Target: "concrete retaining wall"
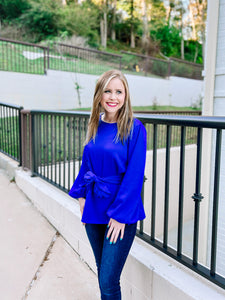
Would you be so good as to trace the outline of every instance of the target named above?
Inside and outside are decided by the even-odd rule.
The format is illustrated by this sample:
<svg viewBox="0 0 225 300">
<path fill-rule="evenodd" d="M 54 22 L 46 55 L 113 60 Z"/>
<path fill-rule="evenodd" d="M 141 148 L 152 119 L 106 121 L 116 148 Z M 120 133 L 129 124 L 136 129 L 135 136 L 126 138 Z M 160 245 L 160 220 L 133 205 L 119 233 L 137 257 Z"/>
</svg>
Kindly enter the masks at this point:
<svg viewBox="0 0 225 300">
<path fill-rule="evenodd" d="M 48 70 L 47 75 L 35 75 L 12 72 L 8 72 L 0 71 L 0 101 L 8 103 L 20 105 L 27 109 L 42 109 L 53 110 L 70 109 L 79 107 L 78 96 L 75 86 L 76 81 L 81 88 L 80 91 L 80 96 L 82 107 L 91 107 L 96 81 L 99 76 L 83 74 L 76 74 L 69 72 L 56 71 Z M 133 106 L 143 106 L 152 105 L 154 101 L 159 105 L 190 106 L 201 98 L 203 86 L 203 81 L 176 77 L 170 77 L 170 79 L 163 79 L 146 77 L 131 75 L 126 75 L 130 88 Z"/>
</svg>

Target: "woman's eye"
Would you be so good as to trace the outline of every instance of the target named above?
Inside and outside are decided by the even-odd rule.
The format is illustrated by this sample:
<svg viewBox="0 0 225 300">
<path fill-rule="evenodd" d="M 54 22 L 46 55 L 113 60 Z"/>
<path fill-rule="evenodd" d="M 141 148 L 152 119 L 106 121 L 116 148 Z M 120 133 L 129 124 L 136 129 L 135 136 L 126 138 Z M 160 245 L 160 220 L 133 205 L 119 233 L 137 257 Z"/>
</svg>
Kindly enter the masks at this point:
<svg viewBox="0 0 225 300">
<path fill-rule="evenodd" d="M 105 90 L 105 93 L 110 93 L 110 91 L 109 90 Z"/>
<path fill-rule="evenodd" d="M 121 91 L 117 91 L 117 94 L 121 94 L 122 92 Z"/>
</svg>

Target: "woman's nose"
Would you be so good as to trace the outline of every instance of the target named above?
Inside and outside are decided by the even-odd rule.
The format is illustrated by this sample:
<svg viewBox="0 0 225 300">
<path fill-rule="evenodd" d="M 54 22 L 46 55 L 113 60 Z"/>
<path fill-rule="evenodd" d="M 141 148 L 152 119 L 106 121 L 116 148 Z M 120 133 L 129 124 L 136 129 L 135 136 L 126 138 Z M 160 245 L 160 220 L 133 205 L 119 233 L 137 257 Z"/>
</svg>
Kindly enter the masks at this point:
<svg viewBox="0 0 225 300">
<path fill-rule="evenodd" d="M 116 92 L 112 92 L 111 95 L 111 99 L 116 99 L 117 97 L 117 96 Z"/>
</svg>

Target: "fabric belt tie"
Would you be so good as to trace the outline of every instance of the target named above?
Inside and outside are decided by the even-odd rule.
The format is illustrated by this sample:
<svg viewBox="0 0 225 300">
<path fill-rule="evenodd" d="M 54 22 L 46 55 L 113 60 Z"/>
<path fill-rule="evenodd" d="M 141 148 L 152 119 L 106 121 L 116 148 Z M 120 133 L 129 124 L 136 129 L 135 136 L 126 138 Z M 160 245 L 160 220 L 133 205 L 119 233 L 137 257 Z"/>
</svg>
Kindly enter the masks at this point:
<svg viewBox="0 0 225 300">
<path fill-rule="evenodd" d="M 86 182 L 85 186 L 92 188 L 94 192 L 97 196 L 101 198 L 105 198 L 109 196 L 111 192 L 109 190 L 106 184 L 108 183 L 113 184 L 120 184 L 123 177 L 122 175 L 117 175 L 105 177 L 100 177 L 94 174 L 93 172 L 89 171 L 85 173 L 84 178 L 85 182 Z"/>
</svg>

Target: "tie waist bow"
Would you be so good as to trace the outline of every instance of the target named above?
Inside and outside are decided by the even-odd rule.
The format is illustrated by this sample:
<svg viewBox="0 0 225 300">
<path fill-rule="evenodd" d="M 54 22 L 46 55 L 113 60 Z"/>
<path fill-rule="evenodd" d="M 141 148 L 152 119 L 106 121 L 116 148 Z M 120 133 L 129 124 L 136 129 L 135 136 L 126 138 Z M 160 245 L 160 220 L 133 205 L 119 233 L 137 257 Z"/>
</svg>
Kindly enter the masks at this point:
<svg viewBox="0 0 225 300">
<path fill-rule="evenodd" d="M 109 190 L 107 186 L 107 183 L 112 184 L 120 184 L 123 176 L 121 175 L 117 175 L 105 177 L 100 177 L 90 171 L 89 171 L 85 173 L 84 178 L 86 184 L 83 185 L 85 186 L 93 189 L 94 193 L 99 197 L 101 198 L 105 198 L 109 196 L 111 192 Z"/>
</svg>

